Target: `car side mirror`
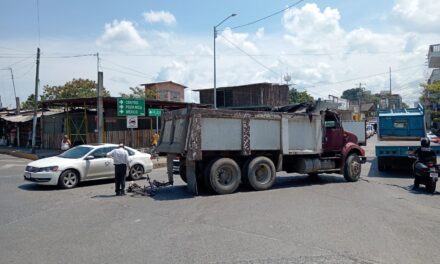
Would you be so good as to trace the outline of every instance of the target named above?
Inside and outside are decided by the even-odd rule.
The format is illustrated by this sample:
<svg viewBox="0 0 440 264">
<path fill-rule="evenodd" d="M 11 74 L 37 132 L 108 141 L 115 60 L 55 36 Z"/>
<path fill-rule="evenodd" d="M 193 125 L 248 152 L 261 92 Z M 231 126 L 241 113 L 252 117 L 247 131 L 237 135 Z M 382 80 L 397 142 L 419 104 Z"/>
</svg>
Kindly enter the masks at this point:
<svg viewBox="0 0 440 264">
<path fill-rule="evenodd" d="M 87 156 L 86 155 L 85 160 L 91 160 L 95 158 L 93 155 L 88 155 L 90 156 Z"/>
</svg>

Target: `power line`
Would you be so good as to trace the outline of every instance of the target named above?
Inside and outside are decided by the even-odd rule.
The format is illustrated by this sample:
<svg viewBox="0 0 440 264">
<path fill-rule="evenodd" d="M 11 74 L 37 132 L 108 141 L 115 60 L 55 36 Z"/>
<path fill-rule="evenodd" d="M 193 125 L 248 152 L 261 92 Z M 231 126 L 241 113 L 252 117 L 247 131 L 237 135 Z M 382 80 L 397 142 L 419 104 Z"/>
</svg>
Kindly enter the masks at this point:
<svg viewBox="0 0 440 264">
<path fill-rule="evenodd" d="M 18 49 L 10 48 L 2 46 L 0 46 L 0 49 L 8 50 L 24 53 L 31 53 L 28 51 L 20 50 Z"/>
<path fill-rule="evenodd" d="M 107 70 L 116 72 L 129 75 L 145 79 L 151 78 L 145 75 L 143 75 L 127 72 L 118 70 L 113 68 L 101 66 L 102 69 L 106 69 Z"/>
<path fill-rule="evenodd" d="M 275 74 L 275 75 L 280 76 L 280 74 L 271 69 L 256 59 L 251 55 L 249 54 L 245 51 L 236 45 L 231 41 L 229 40 L 225 37 L 221 35 L 220 36 L 233 46 L 245 54 L 251 59 L 258 64 L 264 68 L 270 71 Z"/>
<path fill-rule="evenodd" d="M 30 57 L 26 57 L 21 60 L 18 61 L 13 63 L 6 67 L 4 68 L 9 68 L 13 66 L 21 63 L 31 58 L 33 58 L 33 56 L 28 56 Z"/>
<path fill-rule="evenodd" d="M 115 66 L 128 70 L 132 71 L 139 74 L 143 75 L 146 74 L 142 72 L 132 68 L 122 65 L 115 63 L 107 59 L 105 59 L 101 58 L 102 61 L 107 62 Z"/>
<path fill-rule="evenodd" d="M 52 59 L 60 59 L 71 58 L 88 57 L 97 56 L 96 52 L 95 54 L 79 54 L 73 55 L 57 56 L 41 56 L 41 58 Z"/>
<path fill-rule="evenodd" d="M 389 74 L 388 70 L 387 72 L 383 72 L 375 74 L 364 76 L 357 77 L 355 78 L 344 80 L 335 82 L 323 84 L 317 84 L 306 87 L 304 87 L 304 89 L 311 88 L 319 86 L 325 86 L 343 83 L 346 82 L 356 81 L 362 79 L 374 77 L 382 75 L 387 75 Z M 400 68 L 399 69 L 392 71 L 395 72 L 403 71 L 405 70 L 417 67 L 421 67 L 425 65 L 416 65 Z"/>
<path fill-rule="evenodd" d="M 299 4 L 305 0 L 301 0 L 296 2 L 295 3 L 290 5 L 283 9 L 266 16 L 256 20 L 249 22 L 248 23 L 233 27 L 230 29 L 235 29 L 240 28 L 254 24 L 267 19 L 271 17 L 279 14 Z"/>
</svg>

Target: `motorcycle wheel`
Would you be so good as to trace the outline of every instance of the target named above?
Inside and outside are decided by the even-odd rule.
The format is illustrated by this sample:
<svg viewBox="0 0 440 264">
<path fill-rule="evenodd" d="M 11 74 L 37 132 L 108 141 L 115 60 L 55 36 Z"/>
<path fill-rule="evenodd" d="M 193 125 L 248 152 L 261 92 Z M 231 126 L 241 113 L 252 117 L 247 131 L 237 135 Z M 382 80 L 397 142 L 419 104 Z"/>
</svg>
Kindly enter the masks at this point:
<svg viewBox="0 0 440 264">
<path fill-rule="evenodd" d="M 415 175 L 414 182 L 414 188 L 419 188 L 420 186 L 420 179 L 416 176 Z"/>
<path fill-rule="evenodd" d="M 432 179 L 428 179 L 426 183 L 426 190 L 430 193 L 434 193 L 436 188 L 436 181 Z"/>
</svg>

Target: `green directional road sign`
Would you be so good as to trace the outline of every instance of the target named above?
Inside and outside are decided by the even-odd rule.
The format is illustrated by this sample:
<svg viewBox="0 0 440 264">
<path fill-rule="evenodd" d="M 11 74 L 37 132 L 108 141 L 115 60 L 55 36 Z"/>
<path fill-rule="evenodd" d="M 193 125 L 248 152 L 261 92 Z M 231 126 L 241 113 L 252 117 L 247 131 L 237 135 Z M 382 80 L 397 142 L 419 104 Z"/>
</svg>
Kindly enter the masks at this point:
<svg viewBox="0 0 440 264">
<path fill-rule="evenodd" d="M 151 108 L 149 108 L 148 111 L 148 116 L 161 116 L 161 109 Z"/>
<path fill-rule="evenodd" d="M 145 116 L 145 100 L 141 99 L 125 98 L 117 98 L 117 115 L 120 116 Z"/>
</svg>

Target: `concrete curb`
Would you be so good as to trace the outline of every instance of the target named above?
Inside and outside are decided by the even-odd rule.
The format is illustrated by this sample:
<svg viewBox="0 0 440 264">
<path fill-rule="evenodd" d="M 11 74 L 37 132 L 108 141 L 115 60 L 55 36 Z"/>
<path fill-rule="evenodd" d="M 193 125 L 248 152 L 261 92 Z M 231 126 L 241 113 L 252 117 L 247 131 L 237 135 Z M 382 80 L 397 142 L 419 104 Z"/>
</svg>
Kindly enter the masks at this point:
<svg viewBox="0 0 440 264">
<path fill-rule="evenodd" d="M 21 158 L 23 158 L 31 160 L 37 160 L 38 158 L 38 156 L 34 154 L 28 153 L 23 152 L 14 150 L 9 151 L 5 150 L 0 150 L 0 154 L 4 154 L 13 156 Z"/>
</svg>

